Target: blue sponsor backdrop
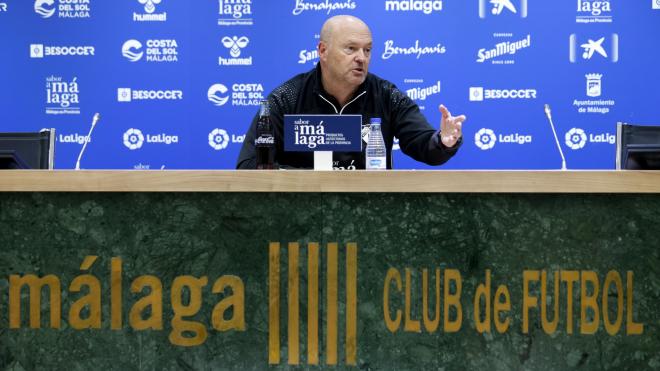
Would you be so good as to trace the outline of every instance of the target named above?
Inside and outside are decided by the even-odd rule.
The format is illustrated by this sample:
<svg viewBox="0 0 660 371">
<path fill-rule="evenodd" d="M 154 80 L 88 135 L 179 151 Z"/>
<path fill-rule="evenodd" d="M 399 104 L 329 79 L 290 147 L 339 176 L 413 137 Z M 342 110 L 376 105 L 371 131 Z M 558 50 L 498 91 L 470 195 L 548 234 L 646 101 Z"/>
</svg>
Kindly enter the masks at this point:
<svg viewBox="0 0 660 371">
<path fill-rule="evenodd" d="M 370 71 L 395 83 L 420 105 L 432 125 L 439 125 L 438 104 L 443 103 L 455 113 L 469 115 L 464 130 L 464 147 L 443 169 L 558 169 L 562 164 L 542 106 L 549 102 L 569 169 L 614 168 L 614 128 L 618 121 L 645 124 L 660 124 L 659 55 L 656 39 L 660 31 L 660 4 L 657 0 L 622 1 L 441 0 L 159 0 L 10 0 L 0 2 L 0 33 L 3 37 L 0 79 L 0 131 L 31 131 L 53 126 L 57 131 L 56 168 L 73 168 L 95 111 L 102 115 L 81 165 L 88 169 L 225 169 L 234 167 L 244 133 L 257 110 L 258 101 L 287 78 L 315 67 L 319 28 L 327 17 L 344 13 L 359 16 L 370 25 L 375 38 Z M 396 151 L 393 160 L 396 168 L 428 168 Z"/>
</svg>

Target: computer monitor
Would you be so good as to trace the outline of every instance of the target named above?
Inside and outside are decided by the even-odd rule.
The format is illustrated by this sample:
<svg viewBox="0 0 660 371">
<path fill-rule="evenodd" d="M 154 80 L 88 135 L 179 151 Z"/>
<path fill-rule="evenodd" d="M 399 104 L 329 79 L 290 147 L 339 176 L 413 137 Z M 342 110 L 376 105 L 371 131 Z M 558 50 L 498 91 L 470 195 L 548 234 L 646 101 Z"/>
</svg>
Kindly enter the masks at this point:
<svg viewBox="0 0 660 371">
<path fill-rule="evenodd" d="M 54 151 L 55 129 L 45 129 L 39 132 L 5 133 L 0 133 L 0 169 L 53 169 L 54 159 Z"/>
<path fill-rule="evenodd" d="M 660 126 L 642 125 L 633 125 L 625 123 L 617 123 L 617 148 L 616 169 L 637 170 L 656 170 L 660 169 Z"/>
</svg>

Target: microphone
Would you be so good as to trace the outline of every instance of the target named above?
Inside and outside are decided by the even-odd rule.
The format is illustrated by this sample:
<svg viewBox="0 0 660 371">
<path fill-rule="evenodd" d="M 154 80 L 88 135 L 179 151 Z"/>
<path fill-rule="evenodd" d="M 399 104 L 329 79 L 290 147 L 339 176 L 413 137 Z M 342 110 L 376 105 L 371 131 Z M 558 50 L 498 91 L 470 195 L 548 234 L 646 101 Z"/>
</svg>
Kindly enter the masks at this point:
<svg viewBox="0 0 660 371">
<path fill-rule="evenodd" d="M 562 160 L 562 166 L 561 170 L 567 170 L 565 158 L 558 139 L 554 125 L 552 120 L 551 111 L 549 104 L 545 104 L 544 106 L 544 110 L 547 118 L 551 126 L 551 128 L 553 132 L 557 147 L 561 156 Z"/>
<path fill-rule="evenodd" d="M 91 139 L 91 135 L 97 123 L 100 119 L 100 115 L 99 113 L 95 113 L 93 117 L 92 123 L 88 134 L 85 138 L 84 142 L 76 162 L 75 170 L 80 170 L 80 164 L 81 158 L 85 150 L 88 143 Z"/>
</svg>

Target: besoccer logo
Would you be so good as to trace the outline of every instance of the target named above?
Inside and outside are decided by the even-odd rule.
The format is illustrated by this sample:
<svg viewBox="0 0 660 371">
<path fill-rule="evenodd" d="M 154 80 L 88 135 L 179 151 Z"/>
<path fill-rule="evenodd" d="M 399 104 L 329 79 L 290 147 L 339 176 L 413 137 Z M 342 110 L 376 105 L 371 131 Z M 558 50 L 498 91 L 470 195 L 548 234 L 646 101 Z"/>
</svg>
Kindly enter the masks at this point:
<svg viewBox="0 0 660 371">
<path fill-rule="evenodd" d="M 470 87 L 469 92 L 469 100 L 472 101 L 483 101 L 484 99 L 484 91 L 483 87 Z"/>
<path fill-rule="evenodd" d="M 208 100 L 216 106 L 222 106 L 226 104 L 230 96 L 224 96 L 228 91 L 227 87 L 222 84 L 213 84 L 208 90 L 207 94 Z"/>
<path fill-rule="evenodd" d="M 208 138 L 209 145 L 216 150 L 220 150 L 224 149 L 228 146 L 229 142 L 229 135 L 224 129 L 220 129 L 216 128 L 216 129 L 209 133 Z"/>
<path fill-rule="evenodd" d="M 43 44 L 31 44 L 30 47 L 30 57 L 33 58 L 43 58 L 44 56 L 44 48 Z"/>
<path fill-rule="evenodd" d="M 146 13 L 150 14 L 154 13 L 155 9 L 156 9 L 155 5 L 160 4 L 162 0 L 138 0 L 140 4 L 143 4 Z"/>
<path fill-rule="evenodd" d="M 132 62 L 136 62 L 140 60 L 143 56 L 143 52 L 141 52 L 142 44 L 137 40 L 132 39 L 125 42 L 122 47 L 122 55 Z"/>
<path fill-rule="evenodd" d="M 241 49 L 246 47 L 249 43 L 249 39 L 245 36 L 241 37 L 234 36 L 232 38 L 224 36 L 221 41 L 224 46 L 230 50 L 230 55 L 235 58 L 240 56 L 241 52 Z"/>
<path fill-rule="evenodd" d="M 41 16 L 43 18 L 49 18 L 53 16 L 55 12 L 54 1 L 55 0 L 36 0 L 34 4 L 34 8 L 35 12 Z"/>
<path fill-rule="evenodd" d="M 565 138 L 565 144 L 573 150 L 581 149 L 585 147 L 587 140 L 587 136 L 584 130 L 579 128 L 572 128 L 566 133 Z"/>
<path fill-rule="evenodd" d="M 124 133 L 123 138 L 123 142 L 126 147 L 131 150 L 135 150 L 141 148 L 144 142 L 144 136 L 140 130 L 138 129 L 131 128 Z"/>
<path fill-rule="evenodd" d="M 489 150 L 493 148 L 495 144 L 497 139 L 495 134 L 492 129 L 481 128 L 475 135 L 475 142 L 476 146 L 483 150 Z"/>
</svg>

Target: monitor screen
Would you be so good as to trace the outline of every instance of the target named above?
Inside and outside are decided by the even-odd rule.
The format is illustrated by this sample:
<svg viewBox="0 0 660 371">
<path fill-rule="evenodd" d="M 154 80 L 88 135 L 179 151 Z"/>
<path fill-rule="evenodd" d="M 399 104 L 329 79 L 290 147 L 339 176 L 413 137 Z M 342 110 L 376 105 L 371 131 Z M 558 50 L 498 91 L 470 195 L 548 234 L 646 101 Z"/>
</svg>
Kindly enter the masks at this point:
<svg viewBox="0 0 660 371">
<path fill-rule="evenodd" d="M 0 169 L 53 169 L 54 137 L 54 129 L 37 132 L 13 133 L 0 133 Z"/>
<path fill-rule="evenodd" d="M 638 170 L 656 170 L 660 169 L 660 126 L 640 125 L 632 125 L 619 123 L 617 126 L 617 169 Z"/>
</svg>

